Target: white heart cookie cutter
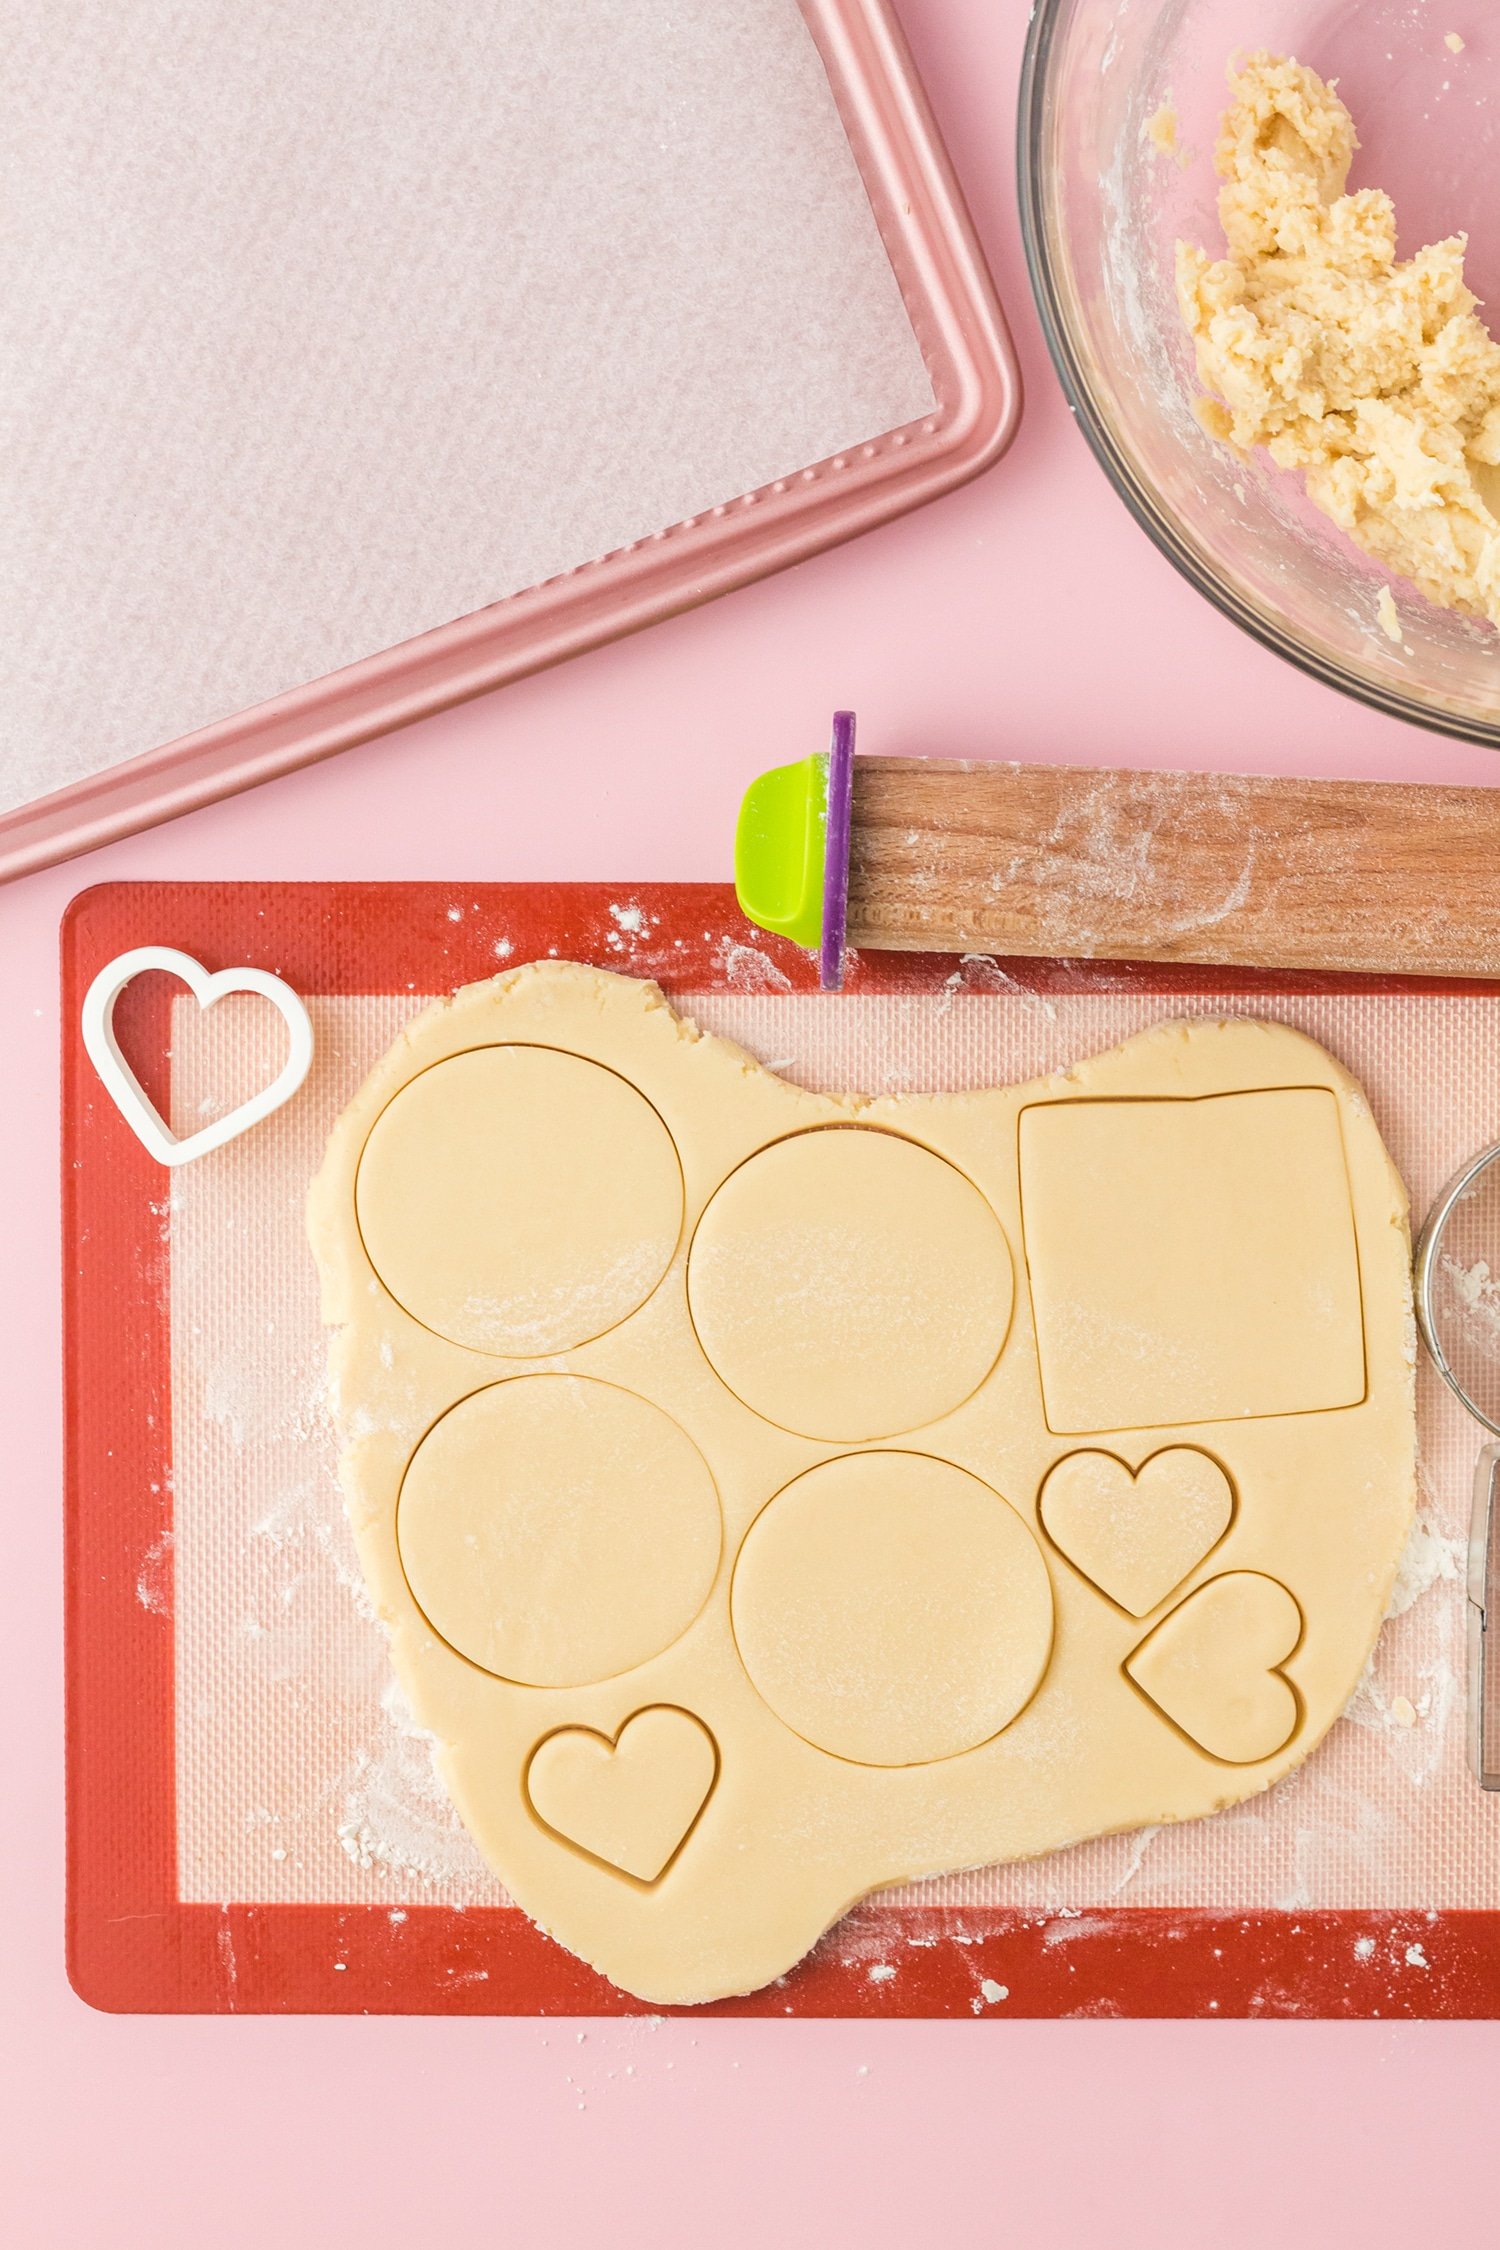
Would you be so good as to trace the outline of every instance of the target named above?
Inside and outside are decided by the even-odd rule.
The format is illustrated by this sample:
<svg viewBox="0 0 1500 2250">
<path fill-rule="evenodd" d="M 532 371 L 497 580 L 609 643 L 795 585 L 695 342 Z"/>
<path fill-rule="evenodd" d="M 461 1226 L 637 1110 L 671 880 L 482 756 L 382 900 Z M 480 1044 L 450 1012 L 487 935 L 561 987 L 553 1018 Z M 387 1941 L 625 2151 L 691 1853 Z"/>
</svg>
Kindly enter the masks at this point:
<svg viewBox="0 0 1500 2250">
<path fill-rule="evenodd" d="M 242 967 L 210 973 L 191 956 L 170 947 L 146 946 L 122 954 L 97 973 L 82 1003 L 81 1026 L 85 1046 L 96 1071 L 128 1125 L 155 1159 L 169 1168 L 185 1164 L 227 1143 L 269 1116 L 297 1091 L 309 1071 L 313 1053 L 313 1031 L 305 1003 L 291 987 L 270 972 Z M 280 1072 L 261 1092 L 196 1132 L 182 1137 L 175 1136 L 141 1086 L 122 1053 L 113 1030 L 114 1007 L 121 991 L 135 976 L 157 970 L 177 978 L 189 988 L 203 1010 L 231 993 L 251 993 L 269 1000 L 285 1021 L 290 1035 L 290 1052 Z"/>
</svg>

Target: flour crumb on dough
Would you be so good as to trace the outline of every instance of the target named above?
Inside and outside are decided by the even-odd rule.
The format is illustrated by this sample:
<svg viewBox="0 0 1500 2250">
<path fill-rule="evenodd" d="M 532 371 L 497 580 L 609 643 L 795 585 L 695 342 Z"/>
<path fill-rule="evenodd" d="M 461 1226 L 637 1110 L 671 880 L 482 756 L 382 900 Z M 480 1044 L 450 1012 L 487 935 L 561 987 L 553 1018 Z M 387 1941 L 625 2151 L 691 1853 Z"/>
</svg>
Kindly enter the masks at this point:
<svg viewBox="0 0 1500 2250">
<path fill-rule="evenodd" d="M 1378 622 L 1385 636 L 1398 645 L 1402 639 L 1402 629 L 1391 588 L 1384 584 L 1380 589 L 1376 605 Z"/>
<path fill-rule="evenodd" d="M 1500 623 L 1500 354 L 1463 279 L 1467 237 L 1459 234 L 1398 261 L 1392 199 L 1375 187 L 1345 192 L 1357 141 L 1352 117 L 1332 86 L 1295 61 L 1260 51 L 1231 73 L 1232 103 L 1224 116 L 1215 157 L 1227 254 L 1217 259 L 1190 243 L 1177 245 L 1177 293 L 1206 393 L 1196 409 L 1206 430 L 1243 456 L 1263 446 L 1279 467 L 1302 472 L 1310 499 L 1366 553 L 1414 584 L 1435 604 Z"/>
<path fill-rule="evenodd" d="M 1457 32 L 1448 32 L 1444 38 L 1444 45 L 1455 56 L 1465 51 L 1465 41 Z"/>
</svg>

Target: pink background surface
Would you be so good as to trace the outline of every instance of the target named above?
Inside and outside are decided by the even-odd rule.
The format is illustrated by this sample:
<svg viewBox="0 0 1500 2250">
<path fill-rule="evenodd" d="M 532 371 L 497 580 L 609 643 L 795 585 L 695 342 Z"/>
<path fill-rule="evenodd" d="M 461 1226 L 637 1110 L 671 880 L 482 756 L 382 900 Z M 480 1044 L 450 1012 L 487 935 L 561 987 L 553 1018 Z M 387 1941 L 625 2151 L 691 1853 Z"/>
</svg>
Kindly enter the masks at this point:
<svg viewBox="0 0 1500 2250">
<path fill-rule="evenodd" d="M 0 1803 L 0 2226 L 17 2250 L 340 2243 L 668 2244 L 994 2242 L 1136 2245 L 1398 2244 L 1447 2221 L 1494 2233 L 1492 2127 L 1500 2026 L 1028 2023 L 934 2025 L 121 2019 L 93 2015 L 68 1990 L 62 1968 L 62 1771 L 56 1137 L 56 929 L 68 897 L 103 878 L 723 878 L 739 791 L 760 766 L 820 746 L 835 703 L 856 706 L 867 750 L 1500 783 L 1494 755 L 1407 729 L 1344 702 L 1254 647 L 1175 578 L 1109 493 L 1061 402 L 1031 315 L 1013 208 L 1012 119 L 1024 0 L 905 0 L 903 13 L 1010 310 L 1030 390 L 1017 447 L 993 475 L 914 518 L 646 636 L 0 895 L 6 1227 L 0 1374 L 9 1447 L 0 1535 L 0 1696 L 9 1719 Z"/>
</svg>

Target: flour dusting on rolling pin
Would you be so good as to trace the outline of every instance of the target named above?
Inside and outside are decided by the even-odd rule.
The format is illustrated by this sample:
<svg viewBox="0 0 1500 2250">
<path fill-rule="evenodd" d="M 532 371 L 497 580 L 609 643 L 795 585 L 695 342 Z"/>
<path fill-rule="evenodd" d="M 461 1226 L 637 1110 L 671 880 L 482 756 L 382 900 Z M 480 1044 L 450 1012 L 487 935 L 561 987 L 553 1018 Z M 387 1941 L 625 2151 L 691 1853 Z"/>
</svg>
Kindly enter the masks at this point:
<svg viewBox="0 0 1500 2250">
<path fill-rule="evenodd" d="M 1157 960 L 1199 964 L 1467 978 L 1500 977 L 1500 889 L 1492 875 L 1500 847 L 1500 793 L 1484 788 L 854 756 L 852 718 L 843 713 L 832 751 L 760 775 L 744 797 L 736 838 L 736 887 L 742 911 L 759 926 L 821 952 L 826 987 L 841 985 L 843 946 L 1038 957 Z"/>
</svg>

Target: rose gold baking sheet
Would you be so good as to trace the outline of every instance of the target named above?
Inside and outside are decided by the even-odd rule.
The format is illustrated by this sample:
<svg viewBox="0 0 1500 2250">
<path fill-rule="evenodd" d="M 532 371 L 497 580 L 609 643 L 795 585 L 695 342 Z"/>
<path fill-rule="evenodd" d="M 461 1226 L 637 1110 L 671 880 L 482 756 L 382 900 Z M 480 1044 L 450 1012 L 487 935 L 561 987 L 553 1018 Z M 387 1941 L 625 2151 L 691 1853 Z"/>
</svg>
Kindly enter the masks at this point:
<svg viewBox="0 0 1500 2250">
<path fill-rule="evenodd" d="M 1014 430 L 1020 394 L 1005 324 L 900 32 L 883 0 L 495 0 L 330 0 L 297 12 L 264 0 L 205 0 L 185 17 L 167 0 L 18 0 L 0 109 L 0 185 L 19 255 L 0 265 L 0 364 L 20 430 L 0 556 L 1 876 L 15 875 L 362 740 L 736 586 L 930 498 L 995 460 Z"/>
</svg>

